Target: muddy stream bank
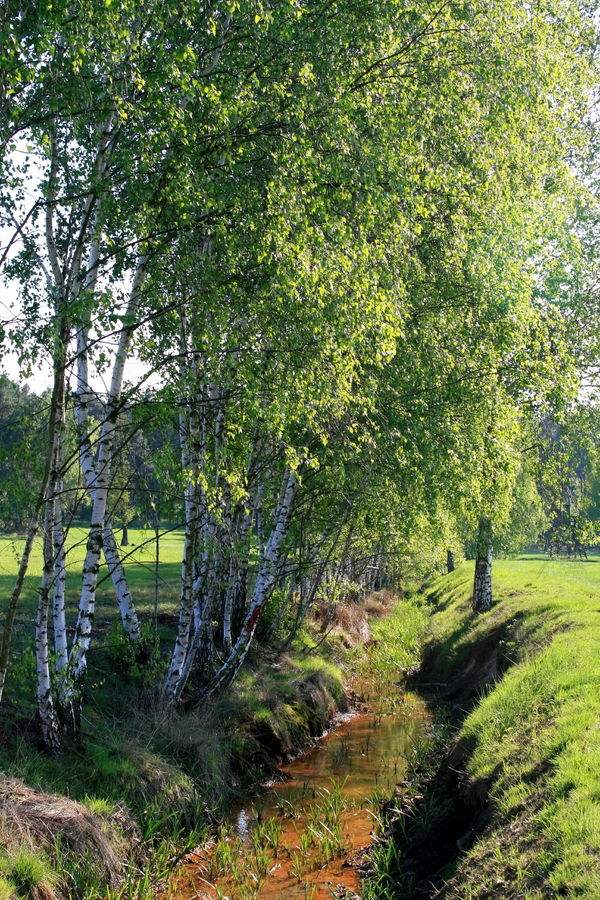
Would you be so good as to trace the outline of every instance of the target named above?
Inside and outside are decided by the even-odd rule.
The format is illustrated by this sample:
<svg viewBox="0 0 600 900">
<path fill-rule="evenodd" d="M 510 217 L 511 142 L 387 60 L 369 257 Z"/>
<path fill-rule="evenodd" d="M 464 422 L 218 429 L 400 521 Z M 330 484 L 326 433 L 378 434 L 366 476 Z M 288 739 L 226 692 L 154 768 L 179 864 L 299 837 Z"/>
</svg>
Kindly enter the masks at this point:
<svg viewBox="0 0 600 900">
<path fill-rule="evenodd" d="M 235 810 L 217 840 L 199 849 L 187 859 L 171 886 L 170 896 L 183 900 L 252 900 L 319 900 L 348 897 L 359 890 L 361 856 L 374 837 L 381 800 L 388 798 L 403 779 L 411 749 L 430 733 L 431 718 L 421 698 L 394 687 L 381 697 L 376 683 L 362 682 L 353 684 L 353 710 L 338 719 L 334 728 L 305 753 L 280 767 L 282 779 L 264 786 L 263 794 Z"/>
</svg>

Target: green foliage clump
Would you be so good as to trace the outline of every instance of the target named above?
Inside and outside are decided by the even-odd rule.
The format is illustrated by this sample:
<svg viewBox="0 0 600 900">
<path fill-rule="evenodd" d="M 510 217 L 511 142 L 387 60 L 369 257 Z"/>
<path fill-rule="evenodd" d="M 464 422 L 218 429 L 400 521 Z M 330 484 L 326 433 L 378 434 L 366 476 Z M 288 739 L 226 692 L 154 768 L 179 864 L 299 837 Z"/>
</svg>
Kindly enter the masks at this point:
<svg viewBox="0 0 600 900">
<path fill-rule="evenodd" d="M 50 891 L 57 879 L 54 871 L 49 861 L 43 854 L 22 847 L 13 852 L 0 855 L 0 872 L 5 882 L 14 885 L 18 896 L 25 897 L 37 888 L 45 887 Z"/>
<path fill-rule="evenodd" d="M 15 884 L 4 877 L 0 877 L 0 900 L 14 900 L 17 894 L 17 890 Z"/>
<path fill-rule="evenodd" d="M 114 815 L 117 809 L 117 804 L 114 802 L 102 797 L 85 796 L 81 802 L 94 814 L 106 819 L 110 819 L 110 817 Z"/>
<path fill-rule="evenodd" d="M 140 645 L 136 647 L 131 643 L 120 622 L 114 622 L 107 636 L 105 649 L 113 672 L 120 673 L 139 685 L 149 685 L 153 686 L 159 683 L 160 676 L 164 668 L 164 661 L 161 656 L 159 637 L 150 623 L 144 623 L 140 629 Z"/>
</svg>

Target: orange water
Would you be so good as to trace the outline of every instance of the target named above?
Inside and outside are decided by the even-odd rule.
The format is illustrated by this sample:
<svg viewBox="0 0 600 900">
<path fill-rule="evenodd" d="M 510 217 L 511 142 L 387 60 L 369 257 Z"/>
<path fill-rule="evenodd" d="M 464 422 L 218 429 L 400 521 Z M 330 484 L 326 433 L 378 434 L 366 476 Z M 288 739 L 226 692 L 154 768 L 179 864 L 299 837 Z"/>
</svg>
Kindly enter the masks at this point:
<svg viewBox="0 0 600 900">
<path fill-rule="evenodd" d="M 262 796 L 252 804 L 238 808 L 231 819 L 231 837 L 226 840 L 225 859 L 213 843 L 200 848 L 190 856 L 172 888 L 172 895 L 185 900 L 214 900 L 219 897 L 234 900 L 322 900 L 345 896 L 344 891 L 358 891 L 360 881 L 357 863 L 376 834 L 379 801 L 390 796 L 406 772 L 406 761 L 417 739 L 427 734 L 430 726 L 430 717 L 422 701 L 413 695 L 394 692 L 391 696 L 374 697 L 373 686 L 361 684 L 360 700 L 355 711 L 341 718 L 334 729 L 318 741 L 317 745 L 280 769 L 287 780 L 266 785 Z M 343 841 L 334 858 L 328 860 L 322 837 L 327 835 L 327 808 L 332 805 L 332 797 L 343 801 L 337 834 Z M 273 818 L 282 830 L 275 848 L 267 844 L 260 831 L 255 833 L 258 850 L 252 844 L 253 830 Z"/>
</svg>

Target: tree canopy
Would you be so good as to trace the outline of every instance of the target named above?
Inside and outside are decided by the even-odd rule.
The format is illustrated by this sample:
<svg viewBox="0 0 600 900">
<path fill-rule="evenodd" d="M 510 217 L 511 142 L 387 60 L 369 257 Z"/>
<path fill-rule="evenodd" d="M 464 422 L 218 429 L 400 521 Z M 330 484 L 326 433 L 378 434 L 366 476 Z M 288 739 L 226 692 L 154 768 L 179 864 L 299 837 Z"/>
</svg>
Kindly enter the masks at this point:
<svg viewBox="0 0 600 900">
<path fill-rule="evenodd" d="M 573 400 L 577 375 L 560 300 L 557 257 L 567 275 L 577 242 L 574 222 L 586 188 L 573 161 L 585 154 L 595 51 L 594 10 L 574 0 L 498 0 L 405 4 L 395 0 L 190 0 L 133 0 L 71 3 L 6 5 L 0 88 L 2 111 L 0 222 L 7 237 L 0 262 L 4 278 L 16 285 L 21 306 L 3 327 L 26 372 L 45 359 L 55 378 L 45 404 L 45 441 L 35 444 L 36 490 L 27 499 L 27 550 L 42 524 L 45 560 L 36 625 L 39 711 L 47 743 L 57 750 L 67 733 L 76 734 L 102 554 L 108 565 L 126 634 L 143 659 L 141 628 L 113 530 L 135 512 L 157 522 L 164 511 L 184 529 L 179 619 L 161 690 L 168 703 L 221 689 L 237 676 L 273 596 L 280 598 L 280 622 L 298 623 L 334 566 L 340 577 L 368 558 L 384 578 L 412 542 L 436 535 L 438 554 L 478 531 L 477 554 L 489 567 L 494 536 L 509 528 L 512 506 L 528 476 L 521 457 L 537 424 Z M 85 561 L 76 598 L 76 625 L 68 642 L 64 592 L 65 500 L 69 495 L 89 522 Z M 5 622 L 0 672 L 6 672 L 11 624 L 21 588 L 17 582 Z"/>
</svg>

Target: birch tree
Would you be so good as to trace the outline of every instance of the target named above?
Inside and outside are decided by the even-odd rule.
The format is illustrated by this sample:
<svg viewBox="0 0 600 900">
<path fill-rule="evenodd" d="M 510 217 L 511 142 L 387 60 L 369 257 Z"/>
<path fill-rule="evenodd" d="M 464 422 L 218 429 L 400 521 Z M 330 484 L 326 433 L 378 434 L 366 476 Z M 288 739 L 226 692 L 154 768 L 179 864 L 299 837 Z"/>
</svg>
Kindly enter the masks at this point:
<svg viewBox="0 0 600 900">
<path fill-rule="evenodd" d="M 78 734 L 78 708 L 89 651 L 102 552 L 109 566 L 126 631 L 135 644 L 140 631 L 108 514 L 118 421 L 144 399 L 126 371 L 136 353 L 156 380 L 154 399 L 177 410 L 184 540 L 178 626 L 161 693 L 175 704 L 191 682 L 197 695 L 228 687 L 248 656 L 271 596 L 294 596 L 291 570 L 302 573 L 308 556 L 316 574 L 297 606 L 300 616 L 332 558 L 341 572 L 368 519 L 359 491 L 380 489 L 406 512 L 405 528 L 440 511 L 476 522 L 504 506 L 493 460 L 512 459 L 512 439 L 500 440 L 534 382 L 524 387 L 532 332 L 546 320 L 535 305 L 535 265 L 549 221 L 567 205 L 572 175 L 565 159 L 585 97 L 589 24 L 574 3 L 525 4 L 512 0 L 463 7 L 379 0 L 366 6 L 350 0 L 286 0 L 276 6 L 245 0 L 186 4 L 127 1 L 102 7 L 80 2 L 75 15 L 58 13 L 43 43 L 31 42 L 32 76 L 8 130 L 33 142 L 37 162 L 11 163 L 12 181 L 2 207 L 19 249 L 4 268 L 21 282 L 24 325 L 11 333 L 25 363 L 45 347 L 55 370 L 48 462 L 31 534 L 43 514 L 46 558 L 37 622 L 40 717 L 54 750 L 65 727 Z M 79 463 L 92 510 L 73 641 L 66 649 L 62 589 L 60 482 L 72 461 L 63 452 L 67 378 L 74 377 Z M 48 620 L 51 601 L 61 677 L 48 666 Z M 551 372 L 541 340 L 534 354 L 540 381 Z M 490 409 L 497 413 L 490 441 L 502 444 L 498 455 L 485 444 Z M 93 371 L 107 379 L 102 398 L 93 387 Z M 383 552 L 379 539 L 372 544 L 373 559 Z"/>
</svg>

